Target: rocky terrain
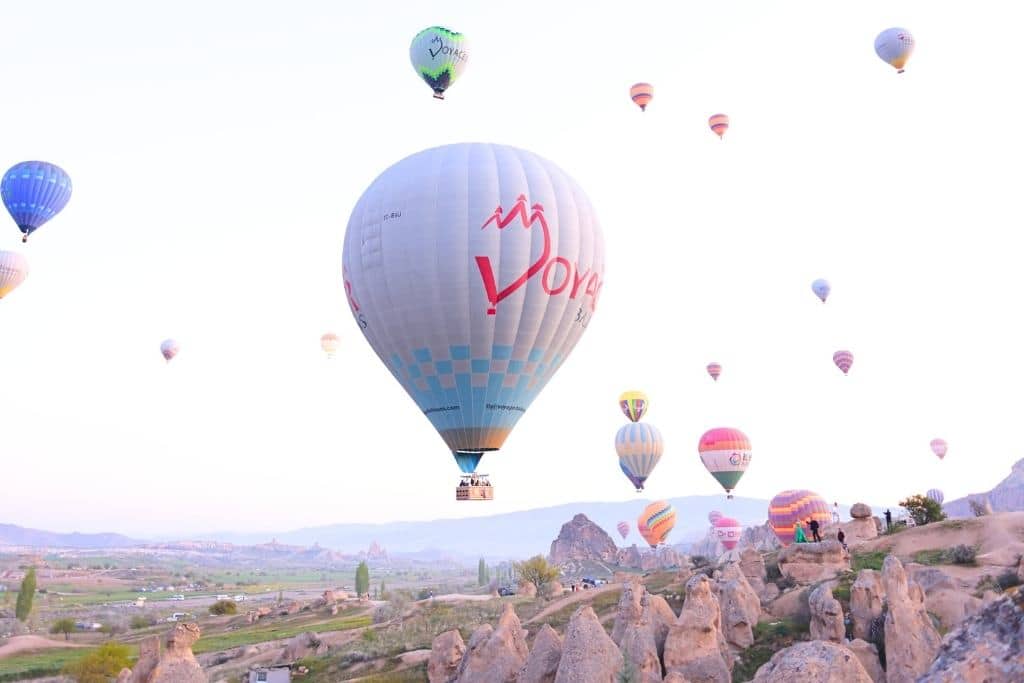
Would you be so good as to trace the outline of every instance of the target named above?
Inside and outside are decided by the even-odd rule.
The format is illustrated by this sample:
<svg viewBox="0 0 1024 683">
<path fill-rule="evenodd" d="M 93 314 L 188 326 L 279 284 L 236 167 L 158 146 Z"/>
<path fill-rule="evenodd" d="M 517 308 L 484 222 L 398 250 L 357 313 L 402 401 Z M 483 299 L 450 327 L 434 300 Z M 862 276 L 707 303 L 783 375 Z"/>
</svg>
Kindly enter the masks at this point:
<svg viewBox="0 0 1024 683">
<path fill-rule="evenodd" d="M 955 517 L 969 517 L 973 515 L 970 502 L 975 501 L 982 504 L 987 503 L 993 512 L 1007 512 L 1024 510 L 1024 458 L 1013 465 L 1010 475 L 988 492 L 969 495 L 965 497 L 947 502 L 942 506 L 948 516 Z"/>
</svg>

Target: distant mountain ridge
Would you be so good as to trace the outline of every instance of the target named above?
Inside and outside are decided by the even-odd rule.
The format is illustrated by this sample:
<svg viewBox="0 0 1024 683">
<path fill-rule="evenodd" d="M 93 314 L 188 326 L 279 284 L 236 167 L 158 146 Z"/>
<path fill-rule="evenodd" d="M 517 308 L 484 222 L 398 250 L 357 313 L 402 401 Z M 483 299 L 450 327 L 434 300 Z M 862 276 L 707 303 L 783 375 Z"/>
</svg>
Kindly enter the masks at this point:
<svg viewBox="0 0 1024 683">
<path fill-rule="evenodd" d="M 144 542 L 114 533 L 101 533 L 85 534 L 76 532 L 68 533 L 59 533 L 27 528 L 8 524 L 0 524 L 0 545 L 64 548 L 95 549 L 132 547 L 142 545 Z"/>
<path fill-rule="evenodd" d="M 947 515 L 953 517 L 968 517 L 973 516 L 970 506 L 969 501 L 976 500 L 980 502 L 987 498 L 995 512 L 1003 512 L 1024 511 L 1024 459 L 1020 459 L 1012 466 L 1010 475 L 986 493 L 971 494 L 944 504 L 943 508 Z"/>
</svg>

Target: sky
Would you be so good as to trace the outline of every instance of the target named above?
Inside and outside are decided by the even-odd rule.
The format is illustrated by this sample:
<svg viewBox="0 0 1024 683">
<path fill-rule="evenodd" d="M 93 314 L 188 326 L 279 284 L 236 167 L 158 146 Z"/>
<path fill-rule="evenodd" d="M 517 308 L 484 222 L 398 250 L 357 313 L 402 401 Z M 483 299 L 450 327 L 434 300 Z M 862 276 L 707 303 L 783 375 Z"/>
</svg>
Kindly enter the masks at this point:
<svg viewBox="0 0 1024 683">
<path fill-rule="evenodd" d="M 864 2 L 843 9 L 817 2 L 518 2 L 500 9 L 479 2 L 132 2 L 5 3 L 0 28 L 4 96 L 0 166 L 36 158 L 60 164 L 74 180 L 69 206 L 23 245 L 13 221 L 0 222 L 0 248 L 25 252 L 32 270 L 23 286 L 0 301 L 0 522 L 61 531 L 115 531 L 137 536 L 293 529 L 313 525 L 481 515 L 582 500 L 629 500 L 637 495 L 619 470 L 612 440 L 623 419 L 615 400 L 625 389 L 644 389 L 667 448 L 644 493 L 650 499 L 721 491 L 697 458 L 697 439 L 711 426 L 737 426 L 753 442 L 753 460 L 736 493 L 766 499 L 787 488 L 809 488 L 832 500 L 889 503 L 936 486 L 950 499 L 993 487 L 1023 455 L 1014 435 L 1021 411 L 1021 204 L 1020 10 L 1014 3 Z M 597 312 L 573 353 L 519 422 L 503 449 L 483 460 L 497 491 L 492 503 L 455 503 L 456 467 L 439 436 L 369 347 L 347 309 L 340 284 L 342 242 L 348 217 L 360 194 L 386 167 L 424 148 L 470 140 L 517 145 L 556 162 L 588 193 L 602 226 L 606 250 L 605 282 Z M 466 33 L 472 62 L 442 102 L 435 100 L 408 63 L 411 36 L 432 24 Z M 909 28 L 918 46 L 902 76 L 874 55 L 874 36 L 891 25 Z M 654 84 L 654 100 L 642 114 L 627 95 L 637 80 Z M 318 337 L 331 329 L 342 338 L 337 359 L 325 360 Z M 707 127 L 708 115 L 729 114 L 732 125 L 721 142 Z M 825 305 L 809 289 L 814 278 L 828 277 L 834 290 Z M 168 365 L 158 351 L 166 337 L 178 339 L 182 352 Z M 856 355 L 848 377 L 831 363 L 840 347 Z M 951 445 L 940 463 L 927 444 L 938 435 Z M 711 360 L 725 368 L 716 384 L 704 372 Z"/>
</svg>

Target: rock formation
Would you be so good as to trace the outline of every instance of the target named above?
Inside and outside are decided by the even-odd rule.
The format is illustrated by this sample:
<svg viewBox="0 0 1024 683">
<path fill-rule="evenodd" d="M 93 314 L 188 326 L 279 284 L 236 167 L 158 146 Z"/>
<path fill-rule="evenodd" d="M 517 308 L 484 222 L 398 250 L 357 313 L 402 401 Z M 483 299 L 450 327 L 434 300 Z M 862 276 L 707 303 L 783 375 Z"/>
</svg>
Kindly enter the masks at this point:
<svg viewBox="0 0 1024 683">
<path fill-rule="evenodd" d="M 642 614 L 642 608 L 641 601 L 646 591 L 645 586 L 639 583 L 626 583 L 623 588 L 618 604 L 611 634 L 611 638 L 616 645 L 620 645 L 628 626 L 639 621 Z"/>
<path fill-rule="evenodd" d="M 769 522 L 765 522 L 763 525 L 747 527 L 742 532 L 740 541 L 738 545 L 739 548 L 752 548 L 760 552 L 771 552 L 782 547 Z"/>
<path fill-rule="evenodd" d="M 752 589 L 760 596 L 764 591 L 766 580 L 766 569 L 763 557 L 761 553 L 753 548 L 748 547 L 741 550 L 739 563 L 739 567 Z"/>
<path fill-rule="evenodd" d="M 873 682 L 874 683 L 886 683 L 886 675 L 881 666 L 877 647 L 873 644 L 860 639 L 855 639 L 845 644 L 845 645 L 857 658 Z"/>
<path fill-rule="evenodd" d="M 511 603 L 506 603 L 495 629 L 486 624 L 478 628 L 472 636 L 465 655 L 459 668 L 458 683 L 514 683 L 518 673 L 524 667 L 529 653 L 525 633 Z"/>
<path fill-rule="evenodd" d="M 925 608 L 923 592 L 917 584 L 908 581 L 904 567 L 895 556 L 890 555 L 885 558 L 882 571 L 882 578 L 886 599 L 887 610 L 884 628 L 888 683 L 914 683 L 926 671 L 933 660 L 940 643 L 940 638 Z"/>
<path fill-rule="evenodd" d="M 321 644 L 320 640 L 315 633 L 309 632 L 304 632 L 291 638 L 288 642 L 278 659 L 281 663 L 289 663 L 316 653 Z"/>
<path fill-rule="evenodd" d="M 984 601 L 973 596 L 957 585 L 953 578 L 938 568 L 912 564 L 908 564 L 905 568 L 910 579 L 918 584 L 924 592 L 926 610 L 938 617 L 944 628 L 949 629 L 957 625 L 967 617 L 980 612 Z"/>
<path fill-rule="evenodd" d="M 872 509 L 867 504 L 858 502 L 853 504 L 850 509 L 850 516 L 854 519 L 862 519 L 871 518 L 873 514 Z"/>
<path fill-rule="evenodd" d="M 537 587 L 531 581 L 521 580 L 517 586 L 517 595 L 529 598 L 535 598 L 537 594 Z"/>
<path fill-rule="evenodd" d="M 945 503 L 943 509 L 949 517 L 969 517 L 973 516 L 969 501 L 973 499 L 983 501 L 987 500 L 992 511 L 999 512 L 1019 511 L 1024 510 L 1024 458 L 1013 464 L 1010 475 L 989 492 L 971 495 Z"/>
<path fill-rule="evenodd" d="M 758 669 L 752 683 L 873 683 L 871 678 L 852 651 L 845 647 L 829 642 L 815 640 L 807 642 L 800 642 L 774 654 L 770 660 Z"/>
<path fill-rule="evenodd" d="M 851 508 L 851 519 L 846 521 L 834 524 L 830 524 L 822 534 L 824 538 L 834 539 L 841 528 L 844 533 L 847 545 L 856 545 L 862 542 L 876 538 L 879 534 L 879 526 L 876 522 L 876 518 L 872 516 L 872 509 L 863 503 L 855 503 Z"/>
<path fill-rule="evenodd" d="M 687 584 L 687 593 L 678 622 L 671 627 L 664 647 L 664 662 L 666 671 L 675 671 L 690 681 L 704 683 L 727 683 L 731 681 L 730 670 L 722 651 L 725 644 L 721 631 L 721 614 L 718 601 L 712 591 L 711 582 L 705 574 L 696 574 Z"/>
<path fill-rule="evenodd" d="M 668 602 L 662 596 L 646 593 L 641 601 L 642 609 L 641 619 L 649 623 L 652 628 L 659 656 L 663 655 L 666 640 L 672 625 L 676 623 L 677 617 Z"/>
<path fill-rule="evenodd" d="M 623 665 L 623 655 L 605 631 L 592 607 L 586 605 L 576 610 L 569 622 L 563 642 L 562 653 L 554 683 L 613 683 Z"/>
<path fill-rule="evenodd" d="M 738 563 L 732 563 L 724 567 L 717 582 L 718 597 L 721 613 L 721 628 L 727 642 L 737 648 L 745 649 L 754 643 L 753 628 L 757 623 L 760 616 L 761 608 L 760 599 L 748 582 Z"/>
<path fill-rule="evenodd" d="M 962 681 L 969 683 L 1017 683 L 1024 680 L 1024 591 L 1019 590 L 990 603 L 978 614 L 967 619 L 947 635 L 927 673 L 921 680 L 930 683 L 958 683 Z"/>
<path fill-rule="evenodd" d="M 561 660 L 563 644 L 561 636 L 548 624 L 544 624 L 534 639 L 533 647 L 528 656 L 525 664 L 516 677 L 516 683 L 553 683 Z"/>
<path fill-rule="evenodd" d="M 872 569 L 864 569 L 859 572 L 851 587 L 850 610 L 853 627 L 853 635 L 855 639 L 870 640 L 870 629 L 872 621 L 882 614 L 884 595 L 884 591 L 880 574 Z"/>
<path fill-rule="evenodd" d="M 466 645 L 457 629 L 453 629 L 442 633 L 435 637 L 432 643 L 431 653 L 427 669 L 429 683 L 451 683 L 455 680 L 458 670 L 466 649 Z"/>
<path fill-rule="evenodd" d="M 635 543 L 628 548 L 624 548 L 617 551 L 615 563 L 620 567 L 635 568 L 640 568 L 642 561 L 642 553 Z"/>
<path fill-rule="evenodd" d="M 552 542 L 550 552 L 550 563 L 560 565 L 566 562 L 586 560 L 613 563 L 616 559 L 618 549 L 611 537 L 602 529 L 583 514 L 578 514 L 561 527 L 558 537 Z"/>
<path fill-rule="evenodd" d="M 165 649 L 161 654 L 159 638 L 155 636 L 146 639 L 140 643 L 140 656 L 129 677 L 118 676 L 119 683 L 207 683 L 208 679 L 192 653 L 192 646 L 199 638 L 202 632 L 196 623 L 177 623 L 167 636 Z"/>
<path fill-rule="evenodd" d="M 642 616 L 639 620 L 628 625 L 622 637 L 620 648 L 625 661 L 630 662 L 636 675 L 633 680 L 637 683 L 662 683 L 662 667 L 652 624 Z"/>
<path fill-rule="evenodd" d="M 808 599 L 808 603 L 811 616 L 810 625 L 810 632 L 812 639 L 842 643 L 845 639 L 845 630 L 844 617 L 841 605 L 834 597 L 832 593 L 833 585 L 829 582 L 821 584 L 812 590 Z"/>
<path fill-rule="evenodd" d="M 849 568 L 849 560 L 841 545 L 836 540 L 825 540 L 818 543 L 794 543 L 782 549 L 778 556 L 778 565 L 782 575 L 791 578 L 798 584 L 808 584 L 833 578 L 839 573 Z"/>
</svg>

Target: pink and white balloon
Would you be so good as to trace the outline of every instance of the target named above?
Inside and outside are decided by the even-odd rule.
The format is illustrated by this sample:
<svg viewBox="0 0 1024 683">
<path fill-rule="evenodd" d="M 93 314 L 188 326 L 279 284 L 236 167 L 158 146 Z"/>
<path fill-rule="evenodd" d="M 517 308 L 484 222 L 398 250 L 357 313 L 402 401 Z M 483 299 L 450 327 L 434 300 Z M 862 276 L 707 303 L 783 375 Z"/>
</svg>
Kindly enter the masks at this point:
<svg viewBox="0 0 1024 683">
<path fill-rule="evenodd" d="M 179 344 L 173 339 L 166 339 L 161 343 L 160 350 L 163 357 L 168 363 L 179 353 Z"/>
<path fill-rule="evenodd" d="M 933 452 L 940 460 L 944 458 L 948 449 L 948 445 L 946 441 L 940 438 L 935 438 L 930 443 L 930 447 Z"/>
<path fill-rule="evenodd" d="M 717 510 L 713 510 L 708 513 L 708 518 L 709 522 L 713 525 L 720 519 L 723 517 L 723 513 Z"/>
<path fill-rule="evenodd" d="M 624 539 L 629 535 L 630 527 L 628 523 L 624 521 L 620 521 L 617 525 L 617 529 L 622 538 Z"/>
<path fill-rule="evenodd" d="M 716 382 L 722 371 L 722 366 L 718 363 L 713 363 L 707 364 L 707 372 L 712 378 Z"/>
<path fill-rule="evenodd" d="M 854 358 L 852 353 L 847 350 L 838 350 L 833 355 L 833 360 L 836 366 L 846 375 L 852 366 Z"/>
<path fill-rule="evenodd" d="M 726 517 L 722 517 L 714 522 L 714 530 L 715 538 L 722 543 L 724 548 L 728 550 L 734 549 L 740 540 L 743 528 L 739 521 L 733 518 Z"/>
</svg>

